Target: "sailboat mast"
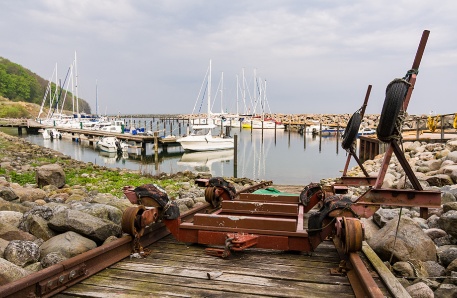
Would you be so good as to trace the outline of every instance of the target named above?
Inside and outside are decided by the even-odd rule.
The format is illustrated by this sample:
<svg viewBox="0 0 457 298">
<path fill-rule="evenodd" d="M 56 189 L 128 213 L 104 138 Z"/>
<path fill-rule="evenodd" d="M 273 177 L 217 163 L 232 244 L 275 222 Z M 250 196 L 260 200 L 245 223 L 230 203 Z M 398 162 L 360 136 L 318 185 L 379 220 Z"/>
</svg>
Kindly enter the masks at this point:
<svg viewBox="0 0 457 298">
<path fill-rule="evenodd" d="M 96 80 L 96 91 L 95 89 L 96 93 L 96 107 L 95 105 L 96 111 L 96 116 L 98 116 L 98 80 Z"/>
<path fill-rule="evenodd" d="M 77 65 L 77 61 L 76 50 L 75 52 L 74 66 L 75 70 L 75 89 L 76 103 L 76 107 L 78 116 L 79 118 L 79 104 L 78 87 L 78 80 Z"/>
<path fill-rule="evenodd" d="M 221 78 L 221 114 L 223 114 L 224 113 L 223 108 L 223 91 L 224 89 L 223 84 L 223 80 L 224 74 L 222 71 Z"/>
<path fill-rule="evenodd" d="M 209 69 L 208 84 L 208 93 L 207 110 L 207 122 L 209 125 L 209 120 L 211 111 L 210 110 L 211 92 L 211 59 L 210 61 Z"/>
</svg>

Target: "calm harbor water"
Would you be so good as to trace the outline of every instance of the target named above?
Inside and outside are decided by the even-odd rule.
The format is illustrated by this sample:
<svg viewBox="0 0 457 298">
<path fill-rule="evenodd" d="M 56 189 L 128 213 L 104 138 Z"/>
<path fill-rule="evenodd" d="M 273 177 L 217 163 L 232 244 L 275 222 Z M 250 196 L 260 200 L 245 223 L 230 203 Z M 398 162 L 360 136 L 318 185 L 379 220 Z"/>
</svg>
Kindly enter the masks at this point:
<svg viewBox="0 0 457 298">
<path fill-rule="evenodd" d="M 234 166 L 234 150 L 211 152 L 198 152 L 192 153 L 184 152 L 181 147 L 169 147 L 167 152 L 162 151 L 155 155 L 151 143 L 146 147 L 146 154 L 140 155 L 132 152 L 126 153 L 122 156 L 106 154 L 83 142 L 74 142 L 69 139 L 55 140 L 44 140 L 41 134 L 35 135 L 24 133 L 22 137 L 33 143 L 56 150 L 70 156 L 75 159 L 109 167 L 139 170 L 144 174 L 173 173 L 186 170 L 203 173 L 210 173 L 214 176 L 234 176 L 254 179 L 271 180 L 277 184 L 306 185 L 311 182 L 317 182 L 321 179 L 341 176 L 347 157 L 346 151 L 341 148 L 341 141 L 335 136 L 313 136 L 309 134 L 300 134 L 296 132 L 265 130 L 236 129 L 232 129 L 231 135 L 236 134 L 238 139 L 238 148 L 237 152 L 238 164 L 235 171 Z M 13 135 L 17 135 L 17 129 L 3 129 L 3 131 Z M 357 165 L 352 158 L 350 167 Z"/>
</svg>

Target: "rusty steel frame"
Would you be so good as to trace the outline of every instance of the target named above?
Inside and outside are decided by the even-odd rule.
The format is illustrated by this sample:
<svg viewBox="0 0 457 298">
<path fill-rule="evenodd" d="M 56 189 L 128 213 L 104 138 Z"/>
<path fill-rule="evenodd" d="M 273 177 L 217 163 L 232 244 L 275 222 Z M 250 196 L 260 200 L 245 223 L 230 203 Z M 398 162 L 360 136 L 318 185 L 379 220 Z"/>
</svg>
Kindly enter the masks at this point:
<svg viewBox="0 0 457 298">
<path fill-rule="evenodd" d="M 396 140 L 391 140 L 386 150 L 379 174 L 372 189 L 359 199 L 357 203 L 362 205 L 373 203 L 381 205 L 416 207 L 420 207 L 420 215 L 424 218 L 428 218 L 428 208 L 439 208 L 441 203 L 441 193 L 436 191 L 424 191 L 406 159 L 404 154 Z M 383 189 L 382 186 L 392 155 L 394 152 L 399 162 L 414 188 L 414 190 L 394 189 Z M 411 69 L 418 71 L 429 35 L 430 31 L 424 29 Z M 401 110 L 406 111 L 412 95 L 417 77 L 416 73 L 412 73 L 407 79 L 410 84 Z"/>
<path fill-rule="evenodd" d="M 368 185 L 374 185 L 374 182 L 365 169 L 362 162 L 361 162 L 351 145 L 349 152 L 345 165 L 342 175 L 340 183 L 344 185 L 353 185 L 357 186 Z M 347 174 L 348 169 L 352 156 L 360 167 L 366 177 L 348 177 Z M 368 102 L 371 93 L 372 85 L 368 85 L 364 101 L 361 110 L 360 114 L 362 119 L 363 119 Z"/>
</svg>

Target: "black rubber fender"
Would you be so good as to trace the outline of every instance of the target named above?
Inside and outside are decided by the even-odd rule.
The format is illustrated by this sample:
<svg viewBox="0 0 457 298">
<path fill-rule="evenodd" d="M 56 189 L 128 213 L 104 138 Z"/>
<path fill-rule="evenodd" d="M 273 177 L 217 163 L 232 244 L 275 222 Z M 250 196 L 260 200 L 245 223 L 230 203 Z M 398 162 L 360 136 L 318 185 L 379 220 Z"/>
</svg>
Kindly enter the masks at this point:
<svg viewBox="0 0 457 298">
<path fill-rule="evenodd" d="M 378 126 L 376 130 L 378 139 L 384 142 L 388 142 L 390 138 L 394 132 L 397 119 L 401 109 L 409 87 L 409 83 L 405 81 L 400 79 L 396 79 L 389 84 L 386 89 L 386 97 L 383 106 L 379 121 Z"/>
<path fill-rule="evenodd" d="M 361 114 L 359 112 L 355 112 L 351 117 L 348 123 L 342 136 L 343 140 L 342 141 L 342 148 L 346 150 L 350 148 L 355 140 L 356 140 L 357 135 L 361 124 L 362 118 Z"/>
</svg>

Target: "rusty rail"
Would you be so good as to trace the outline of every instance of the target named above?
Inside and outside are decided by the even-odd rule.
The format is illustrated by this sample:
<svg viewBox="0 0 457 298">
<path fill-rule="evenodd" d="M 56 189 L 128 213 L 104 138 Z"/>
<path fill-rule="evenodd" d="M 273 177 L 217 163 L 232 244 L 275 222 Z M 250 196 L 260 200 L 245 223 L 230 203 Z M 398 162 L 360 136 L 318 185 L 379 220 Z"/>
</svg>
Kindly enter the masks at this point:
<svg viewBox="0 0 457 298">
<path fill-rule="evenodd" d="M 29 275 L 0 287 L 0 298 L 7 297 L 50 297 L 74 285 L 132 254 L 133 250 L 133 238 L 125 234 L 123 237 L 74 257 Z M 161 223 L 157 223 L 147 228 L 140 240 L 142 246 L 145 247 L 150 245 L 170 234 L 165 225 Z M 191 220 L 194 214 L 208 207 L 208 203 L 188 211 L 181 216 L 186 220 Z"/>
</svg>

